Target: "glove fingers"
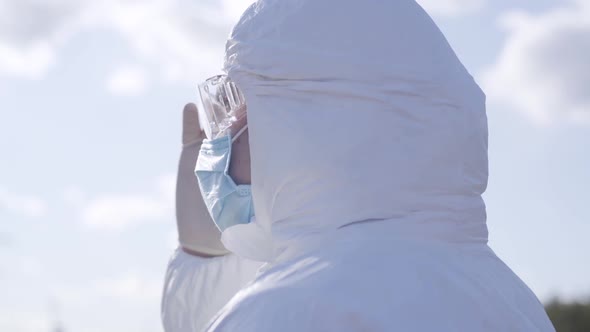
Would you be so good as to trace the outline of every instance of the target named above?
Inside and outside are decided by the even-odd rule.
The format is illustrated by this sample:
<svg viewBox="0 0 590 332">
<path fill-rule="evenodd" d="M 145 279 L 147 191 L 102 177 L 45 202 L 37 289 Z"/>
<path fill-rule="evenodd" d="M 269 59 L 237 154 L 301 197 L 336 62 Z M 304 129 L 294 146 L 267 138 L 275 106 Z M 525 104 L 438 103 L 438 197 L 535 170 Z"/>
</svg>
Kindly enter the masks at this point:
<svg viewBox="0 0 590 332">
<path fill-rule="evenodd" d="M 201 128 L 199 120 L 197 108 L 195 104 L 189 103 L 184 107 L 183 114 L 183 119 L 182 142 L 184 146 L 185 146 L 197 143 L 201 143 L 205 136 L 204 132 Z"/>
</svg>

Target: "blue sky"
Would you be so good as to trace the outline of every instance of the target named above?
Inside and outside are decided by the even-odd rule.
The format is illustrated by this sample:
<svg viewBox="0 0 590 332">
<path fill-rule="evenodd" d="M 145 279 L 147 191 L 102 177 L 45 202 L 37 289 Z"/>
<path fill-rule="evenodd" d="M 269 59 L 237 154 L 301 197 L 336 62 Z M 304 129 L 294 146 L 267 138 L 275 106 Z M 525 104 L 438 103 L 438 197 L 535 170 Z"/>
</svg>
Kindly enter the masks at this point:
<svg viewBox="0 0 590 332">
<path fill-rule="evenodd" d="M 74 1 L 0 0 L 0 273 L 0 331 L 49 331 L 58 319 L 70 331 L 161 331 L 159 320 L 159 298 L 167 260 L 175 246 L 174 181 L 180 146 L 181 107 L 195 99 L 195 84 L 220 71 L 225 37 L 241 12 L 248 4 L 248 0 L 144 0 Z M 490 130 L 490 182 L 486 196 L 491 246 L 544 301 L 556 295 L 569 299 L 590 296 L 590 258 L 589 225 L 590 146 L 590 62 L 590 7 L 581 0 L 418 0 L 429 11 L 471 73 L 487 92 Z"/>
</svg>

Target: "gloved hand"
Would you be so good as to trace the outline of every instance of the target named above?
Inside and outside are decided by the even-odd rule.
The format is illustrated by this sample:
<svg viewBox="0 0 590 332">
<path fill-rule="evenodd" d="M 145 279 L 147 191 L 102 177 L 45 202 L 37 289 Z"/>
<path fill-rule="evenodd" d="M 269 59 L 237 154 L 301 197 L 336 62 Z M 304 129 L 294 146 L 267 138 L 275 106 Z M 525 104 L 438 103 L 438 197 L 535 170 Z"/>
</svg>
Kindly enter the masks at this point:
<svg viewBox="0 0 590 332">
<path fill-rule="evenodd" d="M 194 172 L 196 162 L 202 142 L 205 137 L 204 133 L 200 128 L 197 110 L 195 104 L 187 104 L 183 112 L 183 127 L 182 140 L 183 146 L 178 171 L 176 193 L 176 214 L 180 245 L 185 252 L 202 257 L 222 256 L 228 253 L 220 240 L 221 234 L 210 217 L 201 195 L 198 182 Z"/>
</svg>

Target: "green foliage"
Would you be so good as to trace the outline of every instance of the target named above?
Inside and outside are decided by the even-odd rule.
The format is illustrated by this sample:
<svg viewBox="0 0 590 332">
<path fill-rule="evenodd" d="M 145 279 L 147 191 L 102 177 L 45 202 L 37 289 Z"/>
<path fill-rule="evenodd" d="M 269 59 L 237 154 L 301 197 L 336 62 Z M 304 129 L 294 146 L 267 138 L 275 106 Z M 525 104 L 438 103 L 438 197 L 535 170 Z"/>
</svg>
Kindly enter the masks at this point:
<svg viewBox="0 0 590 332">
<path fill-rule="evenodd" d="M 548 303 L 545 307 L 548 314 L 555 327 L 557 332 L 590 332 L 590 300 L 583 302 L 564 303 L 556 299 Z"/>
</svg>

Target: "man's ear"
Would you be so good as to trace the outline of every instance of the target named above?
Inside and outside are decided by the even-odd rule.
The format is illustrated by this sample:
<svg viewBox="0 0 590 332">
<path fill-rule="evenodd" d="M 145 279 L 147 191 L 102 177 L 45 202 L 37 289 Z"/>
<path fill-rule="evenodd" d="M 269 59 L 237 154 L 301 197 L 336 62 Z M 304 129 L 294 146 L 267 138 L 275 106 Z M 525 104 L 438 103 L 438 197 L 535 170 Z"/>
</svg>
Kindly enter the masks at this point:
<svg viewBox="0 0 590 332">
<path fill-rule="evenodd" d="M 191 103 L 185 105 L 183 112 L 182 140 L 183 145 L 186 146 L 202 142 L 205 137 L 205 133 L 201 128 L 198 115 L 198 110 L 195 104 Z"/>
</svg>

